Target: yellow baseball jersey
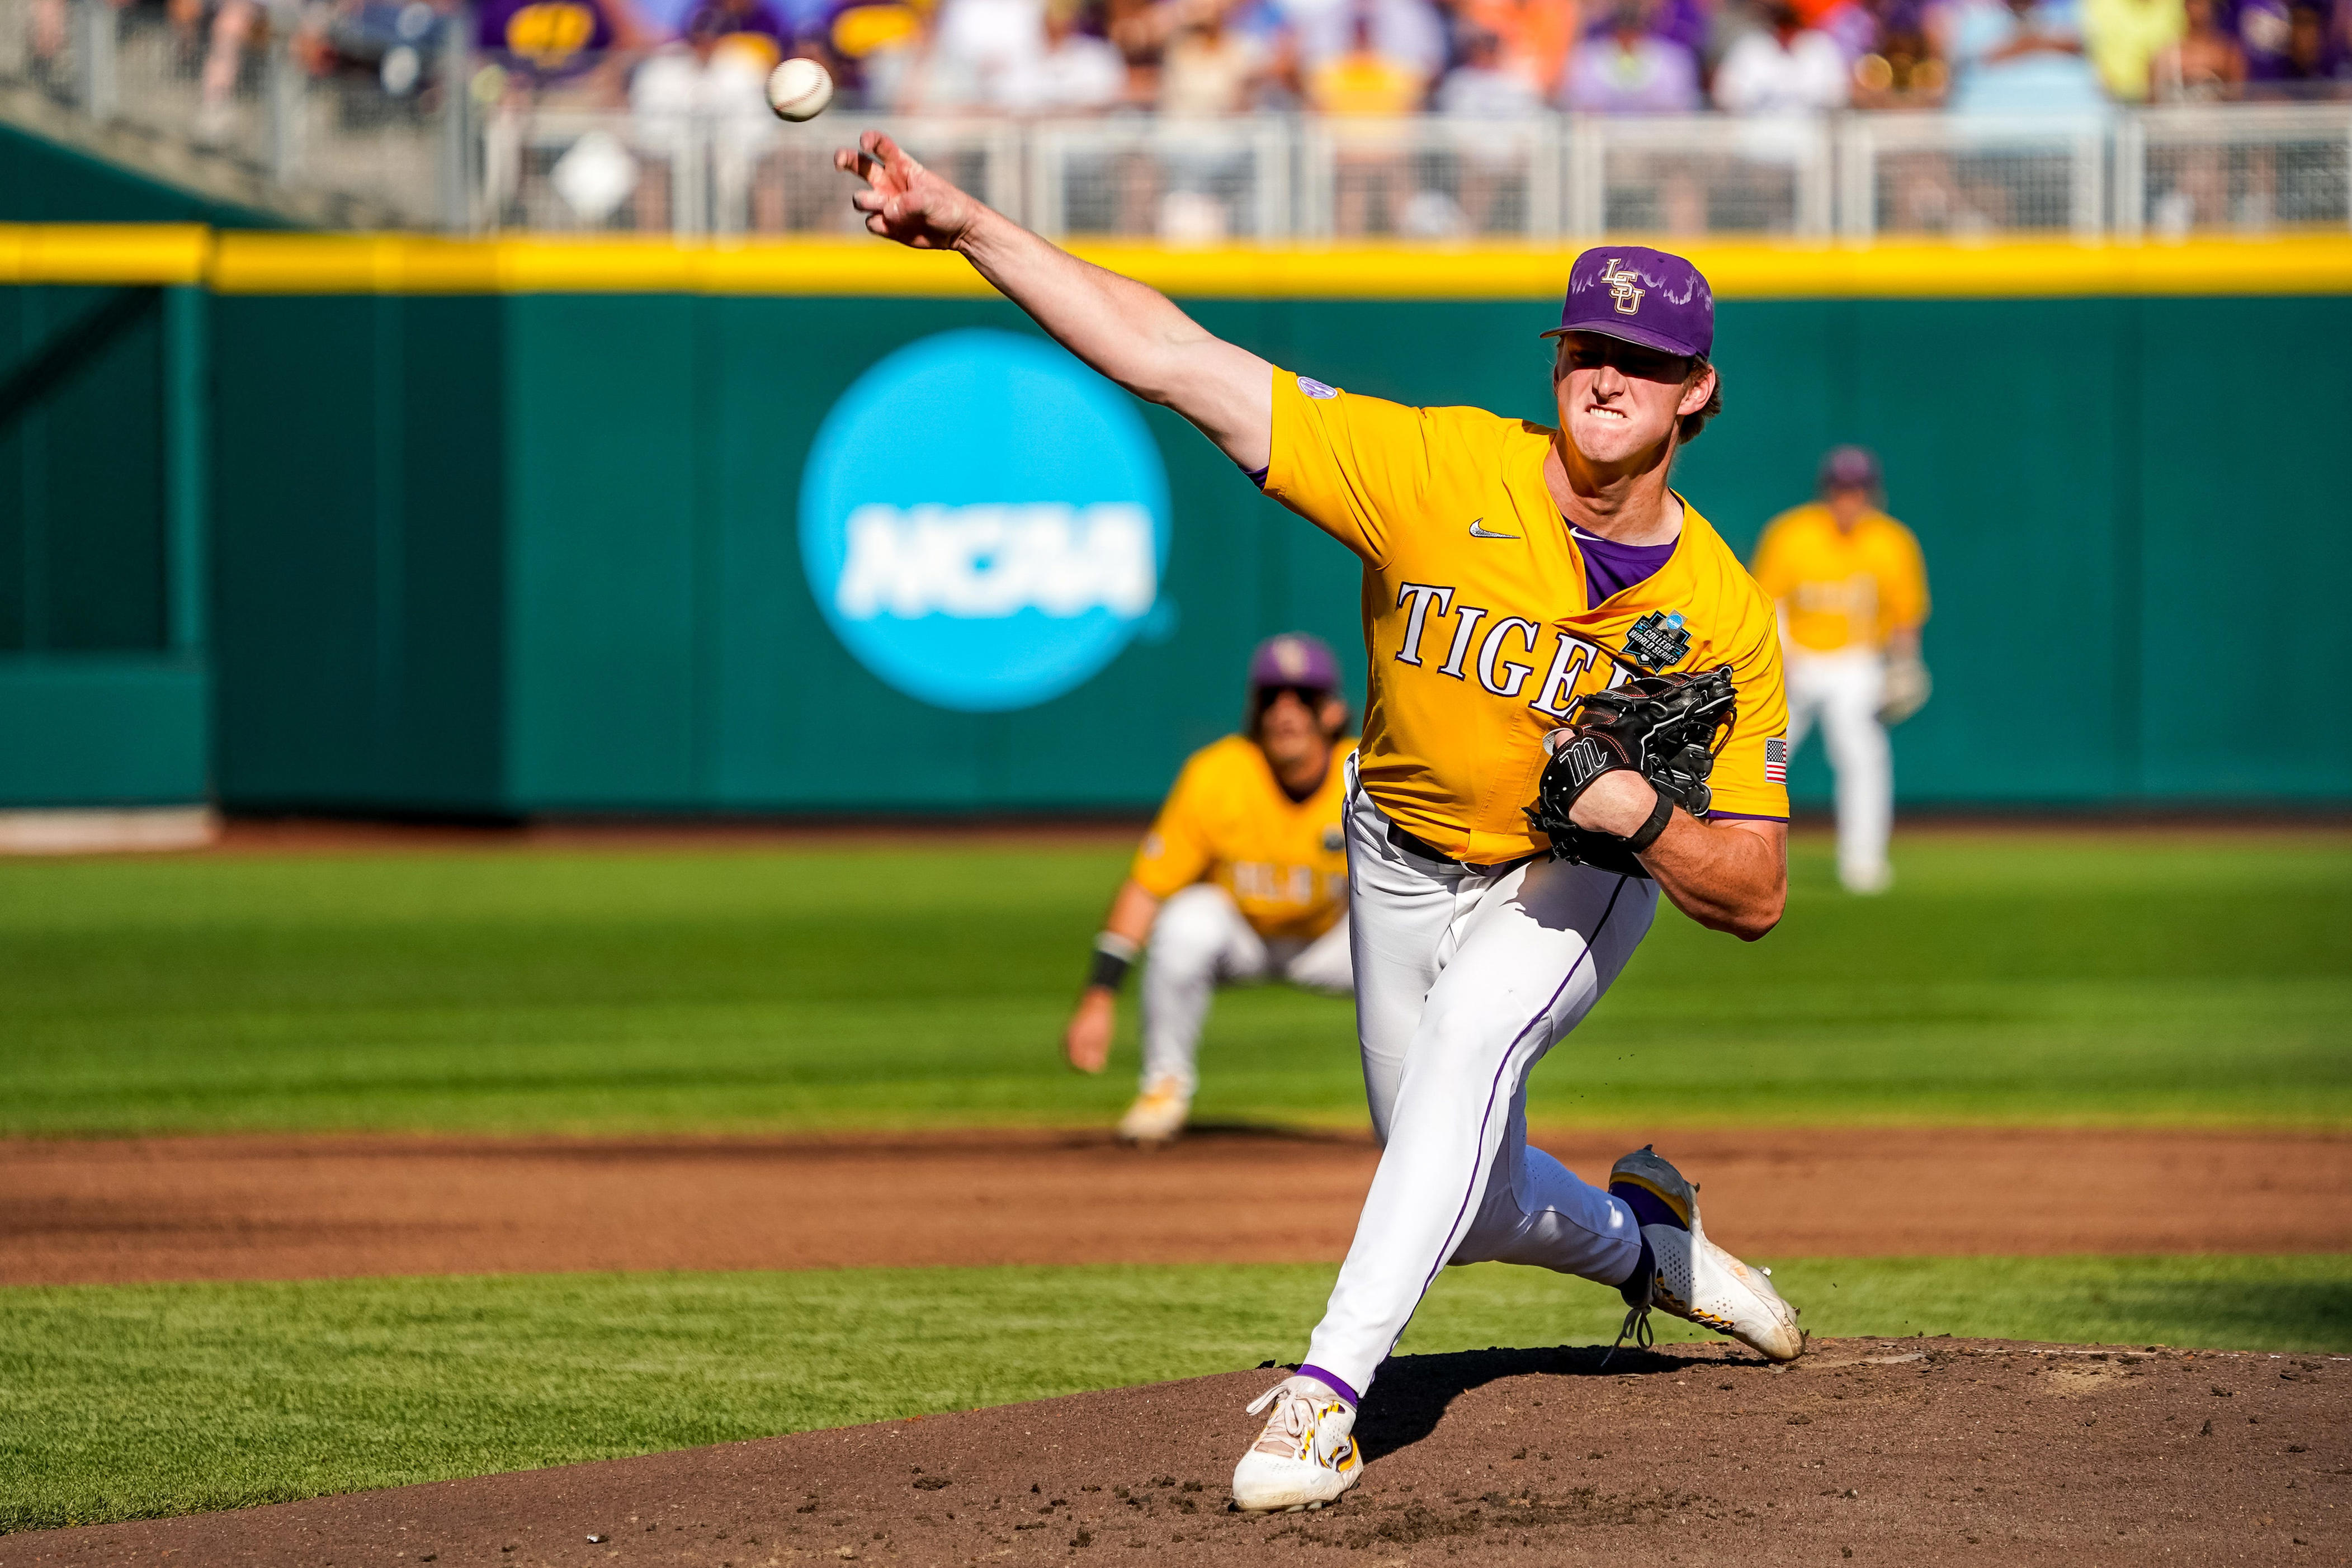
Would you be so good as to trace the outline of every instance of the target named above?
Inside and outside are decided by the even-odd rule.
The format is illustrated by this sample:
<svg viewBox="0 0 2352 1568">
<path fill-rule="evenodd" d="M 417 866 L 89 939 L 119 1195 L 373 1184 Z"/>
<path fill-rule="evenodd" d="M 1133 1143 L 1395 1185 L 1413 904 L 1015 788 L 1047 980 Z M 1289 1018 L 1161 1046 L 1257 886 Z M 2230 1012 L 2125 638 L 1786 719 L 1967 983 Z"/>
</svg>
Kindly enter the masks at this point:
<svg viewBox="0 0 2352 1568">
<path fill-rule="evenodd" d="M 1801 649 L 1827 653 L 1855 647 L 1882 647 L 1893 632 L 1918 627 L 1928 617 L 1929 605 L 1923 557 L 1914 534 L 1900 522 L 1874 510 L 1864 512 L 1851 533 L 1841 532 L 1826 505 L 1810 504 L 1787 510 L 1769 523 L 1758 544 L 1755 573 L 1767 594 L 1780 604 L 1790 640 Z"/>
<path fill-rule="evenodd" d="M 1190 756 L 1131 866 L 1130 878 L 1161 900 L 1198 882 L 1213 881 L 1230 893 L 1244 918 L 1263 938 L 1311 940 L 1330 929 L 1344 910 L 1347 897 L 1346 857 L 1341 818 L 1344 803 L 1343 769 L 1337 764 L 1355 742 L 1339 741 L 1322 786 L 1304 801 L 1293 802 L 1281 786 L 1259 745 L 1238 733 L 1214 742 Z"/>
<path fill-rule="evenodd" d="M 1688 503 L 1674 552 L 1653 576 L 1596 603 L 1589 602 L 1586 566 L 1543 478 L 1552 429 L 1471 408 L 1416 408 L 1349 394 L 1277 370 L 1274 381 L 1274 446 L 1265 489 L 1360 555 L 1370 678 L 1359 773 L 1362 786 L 1398 826 L 1462 861 L 1486 866 L 1521 858 L 1549 847 L 1523 816 L 1547 757 L 1541 738 L 1562 721 L 1573 698 L 1630 679 L 1603 647 L 1662 671 L 1732 667 L 1738 717 L 1712 775 L 1716 814 L 1786 820 L 1786 705 L 1773 605 L 1718 535 Z"/>
</svg>

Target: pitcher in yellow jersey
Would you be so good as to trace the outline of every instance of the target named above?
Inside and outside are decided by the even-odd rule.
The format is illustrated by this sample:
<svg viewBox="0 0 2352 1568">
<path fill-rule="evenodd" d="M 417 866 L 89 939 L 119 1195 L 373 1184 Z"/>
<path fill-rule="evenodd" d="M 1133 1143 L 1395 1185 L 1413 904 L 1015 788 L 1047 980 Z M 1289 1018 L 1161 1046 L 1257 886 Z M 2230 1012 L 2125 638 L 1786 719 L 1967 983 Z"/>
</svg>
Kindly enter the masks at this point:
<svg viewBox="0 0 2352 1568">
<path fill-rule="evenodd" d="M 1142 1070 L 1139 1095 L 1118 1124 L 1121 1137 L 1139 1143 L 1164 1143 L 1181 1132 L 1197 1087 L 1197 1047 L 1214 991 L 1219 985 L 1276 978 L 1311 990 L 1346 995 L 1353 986 L 1348 933 L 1341 758 L 1352 750 L 1337 659 L 1326 643 L 1303 634 L 1284 634 L 1262 643 L 1251 659 L 1244 731 L 1212 743 L 1189 758 L 1137 854 L 1097 941 L 1089 980 L 1065 1033 L 1065 1052 L 1073 1068 L 1098 1073 L 1108 1061 L 1119 984 L 1148 942 L 1150 953 L 1142 982 Z"/>
<path fill-rule="evenodd" d="M 1893 875 L 1887 854 L 1893 804 L 1892 763 L 1885 726 L 1906 718 L 1926 701 L 1931 687 L 1919 646 L 1929 606 L 1923 557 L 1912 531 L 1884 512 L 1883 478 L 1874 454 L 1849 445 L 1831 450 L 1821 466 L 1817 502 L 1784 512 L 1769 523 L 1757 546 L 1754 572 L 1764 589 L 1778 604 L 1788 669 L 1791 751 L 1819 717 L 1834 773 L 1840 879 L 1850 891 L 1873 895 L 1891 886 Z"/>
<path fill-rule="evenodd" d="M 1349 394 L 1213 337 L 1150 288 L 1079 260 L 989 209 L 871 131 L 835 161 L 867 182 L 852 198 L 872 231 L 919 248 L 953 248 L 1072 353 L 1122 386 L 1178 411 L 1272 495 L 1360 556 L 1369 678 L 1363 737 L 1345 776 L 1349 931 L 1361 1056 L 1373 1127 L 1383 1146 L 1355 1237 L 1303 1363 L 1249 1407 L 1265 1422 L 1233 1477 L 1234 1502 L 1246 1511 L 1322 1507 L 1359 1482 L 1364 1465 L 1352 1434 L 1358 1405 L 1438 1269 L 1451 1263 L 1511 1260 L 1616 1287 L 1637 1339 L 1653 1307 L 1708 1325 L 1781 1361 L 1802 1351 L 1793 1311 L 1764 1278 L 1706 1237 L 1692 1183 L 1647 1146 L 1618 1160 L 1604 1190 L 1526 1142 L 1527 1074 L 1582 1019 L 1630 961 L 1664 894 L 1699 923 L 1753 941 L 1780 921 L 1786 885 L 1785 703 L 1774 606 L 1717 533 L 1666 482 L 1675 455 L 1720 408 L 1711 291 L 1687 259 L 1635 246 L 1587 251 L 1570 265 L 1550 375 L 1559 428 L 1465 408 L 1414 408 Z M 1621 840 L 1639 875 L 1556 858 L 1523 814 L 1574 700 L 1625 679 L 1624 665 L 1663 673 L 1730 668 L 1738 711 L 1713 764 L 1713 812 L 1695 816 L 1619 759 L 1574 795 L 1568 813 L 1580 831 Z"/>
</svg>

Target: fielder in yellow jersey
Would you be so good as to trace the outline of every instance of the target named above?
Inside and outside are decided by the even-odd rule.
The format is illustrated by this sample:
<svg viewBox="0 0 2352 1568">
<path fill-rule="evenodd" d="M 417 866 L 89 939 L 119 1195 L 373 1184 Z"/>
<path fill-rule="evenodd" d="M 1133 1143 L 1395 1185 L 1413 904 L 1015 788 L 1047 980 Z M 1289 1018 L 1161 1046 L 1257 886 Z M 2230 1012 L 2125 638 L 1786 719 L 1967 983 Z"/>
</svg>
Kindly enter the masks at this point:
<svg viewBox="0 0 2352 1568">
<path fill-rule="evenodd" d="M 1581 1021 L 1632 958 L 1663 895 L 1700 923 L 1753 941 L 1776 925 L 1785 902 L 1784 697 L 1770 602 L 1667 481 L 1675 453 L 1721 409 L 1711 291 L 1687 259 L 1636 246 L 1587 251 L 1570 266 L 1550 377 L 1558 427 L 1355 397 L 1212 336 L 1151 289 L 1078 260 L 982 205 L 871 131 L 835 161 L 867 183 L 852 199 L 872 231 L 920 248 L 954 248 L 1072 353 L 1124 387 L 1181 413 L 1272 494 L 1360 556 L 1369 683 L 1366 730 L 1345 782 L 1349 928 L 1362 1068 L 1381 1156 L 1350 1249 L 1300 1366 L 1249 1408 L 1266 1418 L 1233 1477 L 1234 1504 L 1250 1511 L 1319 1507 L 1338 1500 L 1364 1476 L 1352 1432 L 1359 1404 L 1439 1268 L 1505 1260 L 1594 1279 L 1621 1290 L 1636 1339 L 1654 1308 L 1710 1326 L 1781 1361 L 1802 1351 L 1794 1312 L 1763 1276 L 1706 1238 L 1691 1182 L 1647 1146 L 1619 1159 L 1602 1189 L 1526 1142 L 1527 1074 Z M 1667 677 L 1730 668 L 1738 711 L 1712 766 L 1713 795 L 1653 784 L 1642 735 L 1569 706 L 1631 668 Z M 1581 836 L 1575 858 L 1558 858 L 1522 817 L 1541 774 L 1547 807 Z"/>
<path fill-rule="evenodd" d="M 1789 743 L 1792 750 L 1818 715 L 1835 772 L 1839 874 L 1848 890 L 1872 895 L 1891 887 L 1893 875 L 1887 854 L 1893 804 L 1892 762 L 1885 727 L 1907 718 L 1925 702 L 1932 688 L 1919 646 L 1929 606 L 1923 556 L 1911 531 L 1884 512 L 1883 482 L 1876 457 L 1862 447 L 1833 448 L 1822 462 L 1817 502 L 1785 512 L 1769 523 L 1756 548 L 1756 574 L 1765 592 L 1777 601 L 1785 639 L 1791 719 Z"/>
<path fill-rule="evenodd" d="M 1212 743 L 1191 756 L 1141 845 L 1096 943 L 1092 972 L 1065 1035 L 1065 1055 L 1080 1071 L 1099 1072 L 1108 1060 L 1119 984 L 1147 942 L 1150 952 L 1142 982 L 1142 1068 L 1139 1094 L 1118 1125 L 1121 1137 L 1139 1143 L 1163 1143 L 1181 1132 L 1196 1089 L 1198 1042 L 1216 986 L 1273 978 L 1317 991 L 1344 994 L 1351 989 L 1340 759 L 1351 749 L 1337 659 L 1327 644 L 1301 634 L 1284 634 L 1262 644 L 1252 658 L 1244 731 Z"/>
</svg>

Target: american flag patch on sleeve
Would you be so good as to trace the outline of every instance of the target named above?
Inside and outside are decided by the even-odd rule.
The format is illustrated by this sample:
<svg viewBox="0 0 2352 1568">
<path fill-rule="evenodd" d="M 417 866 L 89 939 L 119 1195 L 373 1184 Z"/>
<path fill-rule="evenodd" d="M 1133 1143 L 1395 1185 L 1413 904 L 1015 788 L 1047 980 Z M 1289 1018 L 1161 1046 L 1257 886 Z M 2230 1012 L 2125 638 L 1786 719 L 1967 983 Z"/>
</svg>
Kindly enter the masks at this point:
<svg viewBox="0 0 2352 1568">
<path fill-rule="evenodd" d="M 1788 752 L 1788 742 L 1785 736 L 1768 738 L 1764 743 L 1764 770 L 1766 781 L 1771 784 L 1785 784 Z"/>
</svg>

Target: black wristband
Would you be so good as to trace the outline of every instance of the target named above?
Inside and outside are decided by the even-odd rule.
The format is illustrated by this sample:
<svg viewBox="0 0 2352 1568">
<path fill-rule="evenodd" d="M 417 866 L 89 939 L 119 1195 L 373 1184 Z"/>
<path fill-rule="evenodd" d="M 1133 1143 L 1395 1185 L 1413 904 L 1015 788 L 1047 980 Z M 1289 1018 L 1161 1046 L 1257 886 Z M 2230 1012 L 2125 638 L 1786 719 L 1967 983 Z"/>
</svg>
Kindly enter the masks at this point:
<svg viewBox="0 0 2352 1568">
<path fill-rule="evenodd" d="M 1087 983 L 1088 987 L 1102 987 L 1117 992 L 1121 986 L 1140 951 L 1136 944 L 1109 931 L 1103 931 L 1096 939 Z"/>
<path fill-rule="evenodd" d="M 1671 818 L 1675 805 L 1674 800 L 1653 784 L 1656 795 L 1656 806 L 1641 828 L 1622 841 L 1629 852 L 1638 855 L 1652 847 L 1664 831 Z"/>
</svg>

